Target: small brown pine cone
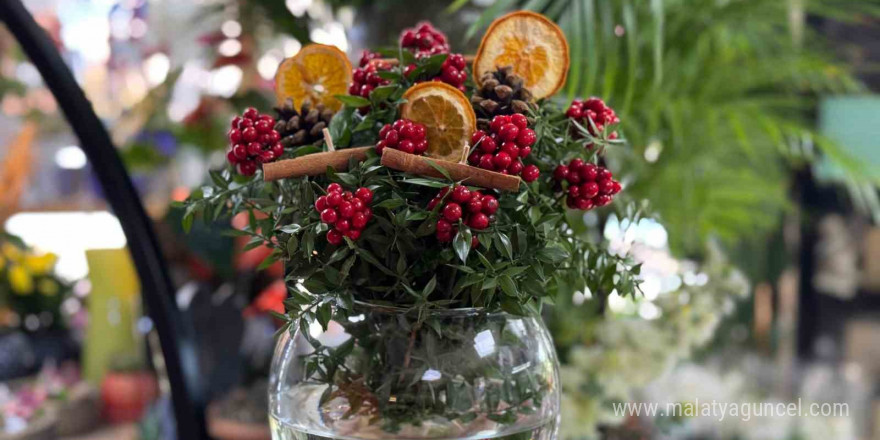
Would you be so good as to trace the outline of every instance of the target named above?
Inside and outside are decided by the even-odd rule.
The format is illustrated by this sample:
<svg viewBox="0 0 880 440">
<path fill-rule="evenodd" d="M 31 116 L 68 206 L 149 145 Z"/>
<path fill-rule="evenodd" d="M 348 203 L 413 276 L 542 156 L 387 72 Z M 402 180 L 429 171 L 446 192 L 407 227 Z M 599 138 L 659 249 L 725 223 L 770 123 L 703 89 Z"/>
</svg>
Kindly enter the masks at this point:
<svg viewBox="0 0 880 440">
<path fill-rule="evenodd" d="M 480 79 L 480 86 L 471 97 L 471 103 L 478 118 L 478 127 L 481 119 L 490 120 L 497 115 L 507 115 L 515 113 L 527 114 L 534 98 L 529 90 L 525 88 L 523 78 L 515 74 L 511 66 L 503 66 L 494 71 L 485 73 Z"/>
<path fill-rule="evenodd" d="M 278 115 L 275 128 L 281 136 L 281 142 L 285 149 L 314 143 L 323 140 L 323 129 L 328 127 L 335 113 L 321 104 L 313 105 L 306 100 L 297 112 L 292 100 L 288 98 L 280 106 L 275 108 Z"/>
</svg>

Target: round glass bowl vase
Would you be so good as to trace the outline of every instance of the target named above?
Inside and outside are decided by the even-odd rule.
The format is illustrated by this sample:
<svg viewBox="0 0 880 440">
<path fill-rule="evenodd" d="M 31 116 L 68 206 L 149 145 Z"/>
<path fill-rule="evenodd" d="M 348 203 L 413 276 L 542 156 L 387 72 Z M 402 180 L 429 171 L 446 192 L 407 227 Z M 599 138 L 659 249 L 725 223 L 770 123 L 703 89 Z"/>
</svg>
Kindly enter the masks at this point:
<svg viewBox="0 0 880 440">
<path fill-rule="evenodd" d="M 270 374 L 269 398 L 270 418 L 274 440 L 327 439 L 484 439 L 550 440 L 556 438 L 560 399 L 557 359 L 550 335 L 540 317 L 485 312 L 479 309 L 427 310 L 418 317 L 402 309 L 358 304 L 354 312 L 342 313 L 335 311 L 326 328 L 317 322 L 304 322 L 294 331 L 285 331 L 278 341 Z"/>
</svg>

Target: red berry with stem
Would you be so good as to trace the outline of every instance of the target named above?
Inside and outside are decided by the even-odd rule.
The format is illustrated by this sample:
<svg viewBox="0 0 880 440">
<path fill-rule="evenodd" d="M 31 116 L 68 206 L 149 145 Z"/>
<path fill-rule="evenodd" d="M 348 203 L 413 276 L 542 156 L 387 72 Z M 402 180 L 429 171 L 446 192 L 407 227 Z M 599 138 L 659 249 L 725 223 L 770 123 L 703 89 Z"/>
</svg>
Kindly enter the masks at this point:
<svg viewBox="0 0 880 440">
<path fill-rule="evenodd" d="M 337 211 L 331 208 L 327 208 L 322 211 L 320 216 L 323 223 L 330 224 L 334 224 L 338 220 L 338 216 Z"/>
<path fill-rule="evenodd" d="M 462 185 L 457 185 L 453 190 L 451 196 L 452 200 L 460 204 L 467 202 L 471 199 L 471 192 L 467 187 Z"/>
<path fill-rule="evenodd" d="M 461 206 L 457 203 L 452 202 L 447 204 L 443 209 L 442 213 L 444 218 L 449 221 L 452 222 L 458 221 L 462 215 L 462 211 Z"/>
<path fill-rule="evenodd" d="M 327 231 L 326 238 L 328 243 L 332 245 L 340 245 L 343 241 L 343 236 L 338 230 L 332 229 Z"/>
<path fill-rule="evenodd" d="M 533 165 L 527 165 L 522 171 L 522 176 L 521 174 L 522 179 L 526 182 L 532 182 L 536 180 L 539 176 L 540 172 L 537 166 Z"/>
<path fill-rule="evenodd" d="M 365 204 L 368 205 L 372 202 L 373 198 L 373 193 L 371 189 L 364 187 L 356 189 L 355 196 Z"/>
<path fill-rule="evenodd" d="M 478 230 L 482 230 L 487 228 L 489 224 L 489 219 L 487 215 L 481 212 L 475 214 L 470 217 L 468 221 L 468 225 L 472 228 Z"/>
</svg>

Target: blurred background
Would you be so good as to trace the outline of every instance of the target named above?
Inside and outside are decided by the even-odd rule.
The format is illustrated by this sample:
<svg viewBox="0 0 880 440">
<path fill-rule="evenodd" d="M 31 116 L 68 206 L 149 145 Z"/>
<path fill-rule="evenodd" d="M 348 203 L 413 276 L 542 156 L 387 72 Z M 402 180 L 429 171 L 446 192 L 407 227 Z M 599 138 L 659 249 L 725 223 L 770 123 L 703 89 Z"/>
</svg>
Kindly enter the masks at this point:
<svg viewBox="0 0 880 440">
<path fill-rule="evenodd" d="M 266 377 L 277 325 L 268 311 L 281 311 L 285 292 L 280 265 L 257 271 L 268 252 L 221 233 L 229 224 L 243 226 L 248 219 L 226 219 L 182 233 L 180 211 L 169 207 L 203 183 L 208 170 L 224 165 L 228 121 L 249 104 L 267 110 L 274 104 L 273 77 L 278 64 L 310 42 L 336 45 L 356 61 L 364 48 L 395 46 L 399 31 L 427 18 L 450 37 L 454 52 L 473 53 L 487 24 L 507 10 L 534 8 L 558 22 L 568 36 L 572 61 L 568 82 L 557 98 L 563 106 L 573 97 L 601 96 L 617 111 L 628 146 L 609 153 L 608 161 L 631 200 L 648 200 L 637 223 L 625 212 L 587 213 L 582 222 L 601 231 L 595 238 L 644 262 L 640 298 L 622 298 L 614 292 L 578 292 L 546 313 L 563 365 L 563 420 L 561 439 L 880 439 L 880 110 L 880 0 L 458 0 L 451 2 L 328 0 L 24 0 L 24 4 L 52 39 L 112 136 L 154 224 L 174 278 L 177 305 L 196 330 L 200 371 L 209 386 L 208 428 L 216 439 L 267 438 Z M 4 27 L 0 31 L 0 439 L 174 439 L 175 435 L 164 364 L 152 320 L 145 316 L 140 286 L 119 221 L 110 210 L 82 150 L 37 70 Z M 714 400 L 739 404 L 748 402 L 846 404 L 847 413 L 792 417 L 635 416 L 613 411 L 615 402 L 706 402 Z"/>
</svg>

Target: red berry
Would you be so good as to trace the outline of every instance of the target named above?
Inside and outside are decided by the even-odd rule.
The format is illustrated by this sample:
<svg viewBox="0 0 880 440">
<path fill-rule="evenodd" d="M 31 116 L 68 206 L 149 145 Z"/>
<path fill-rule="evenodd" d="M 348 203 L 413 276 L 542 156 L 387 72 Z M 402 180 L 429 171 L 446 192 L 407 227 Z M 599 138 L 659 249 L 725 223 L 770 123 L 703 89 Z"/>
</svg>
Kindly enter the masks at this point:
<svg viewBox="0 0 880 440">
<path fill-rule="evenodd" d="M 413 154 L 415 150 L 415 145 L 411 140 L 407 139 L 400 141 L 399 145 L 398 143 L 397 149 L 405 153 Z"/>
<path fill-rule="evenodd" d="M 511 123 L 506 123 L 508 124 L 503 125 L 497 133 L 499 137 L 502 141 L 515 141 L 519 133 L 519 128 L 515 125 Z"/>
<path fill-rule="evenodd" d="M 523 163 L 518 159 L 514 161 L 513 161 L 506 171 L 507 171 L 512 175 L 519 175 L 523 170 Z"/>
<path fill-rule="evenodd" d="M 327 192 L 330 193 L 342 193 L 343 189 L 341 185 L 337 183 L 332 183 L 327 186 Z"/>
<path fill-rule="evenodd" d="M 497 148 L 496 141 L 492 138 L 488 136 L 484 136 L 480 142 L 479 147 L 480 150 L 485 153 L 491 153 L 495 152 L 496 148 Z"/>
<path fill-rule="evenodd" d="M 247 142 L 254 142 L 257 138 L 258 133 L 254 127 L 246 127 L 241 132 L 241 137 L 242 141 Z"/>
<path fill-rule="evenodd" d="M 422 124 L 414 123 L 412 130 L 412 140 L 417 141 L 425 140 L 426 136 L 426 127 Z"/>
<path fill-rule="evenodd" d="M 414 154 L 421 155 L 425 153 L 427 151 L 428 147 L 428 141 L 425 139 L 424 139 L 417 141 L 414 145 Z"/>
<path fill-rule="evenodd" d="M 236 164 L 241 160 L 235 156 L 232 148 L 227 151 L 226 157 L 228 162 L 234 165 Z"/>
<path fill-rule="evenodd" d="M 260 162 L 264 163 L 268 163 L 274 161 L 276 158 L 275 154 L 270 150 L 266 150 L 268 151 L 263 151 L 258 158 Z"/>
<path fill-rule="evenodd" d="M 482 211 L 484 208 L 484 204 L 481 199 L 473 198 L 468 202 L 466 206 L 468 211 L 472 213 L 476 213 Z"/>
<path fill-rule="evenodd" d="M 470 143 L 473 146 L 478 144 L 486 135 L 483 131 L 479 130 L 478 130 L 473 133 Z"/>
<path fill-rule="evenodd" d="M 335 225 L 335 229 L 341 232 L 344 232 L 350 229 L 350 225 L 351 226 L 349 221 L 345 219 L 341 219 L 337 221 Z"/>
<path fill-rule="evenodd" d="M 445 233 L 437 232 L 436 235 L 438 241 L 443 242 L 451 242 L 453 239 L 453 234 L 450 230 L 450 232 L 443 232 Z"/>
<path fill-rule="evenodd" d="M 375 147 L 376 153 L 380 155 L 382 155 L 382 154 L 384 150 L 387 146 L 384 140 L 379 140 L 381 141 L 378 141 Z"/>
<path fill-rule="evenodd" d="M 513 158 L 519 157 L 519 149 L 514 142 L 504 142 L 501 147 L 501 151 L 506 153 Z"/>
<path fill-rule="evenodd" d="M 566 180 L 568 176 L 569 172 L 568 167 L 564 165 L 559 165 L 555 168 L 554 173 L 554 179 L 558 181 Z"/>
<path fill-rule="evenodd" d="M 363 203 L 368 205 L 372 202 L 373 196 L 373 191 L 365 187 L 361 187 L 356 190 L 355 195 L 358 199 L 360 199 Z"/>
<path fill-rule="evenodd" d="M 612 180 L 608 179 L 606 180 L 599 180 L 597 186 L 598 192 L 608 195 L 612 194 L 613 188 L 613 184 Z"/>
<path fill-rule="evenodd" d="M 509 154 L 502 151 L 502 152 L 496 154 L 493 159 L 493 163 L 496 170 L 506 170 L 511 163 L 512 159 Z"/>
<path fill-rule="evenodd" d="M 452 229 L 452 224 L 448 221 L 444 219 L 438 219 L 436 226 L 436 232 L 439 233 L 451 233 Z"/>
<path fill-rule="evenodd" d="M 398 146 L 400 138 L 400 132 L 393 130 L 389 130 L 383 139 L 385 143 L 385 145 L 392 148 Z"/>
<path fill-rule="evenodd" d="M 469 218 L 468 225 L 472 228 L 478 230 L 482 230 L 488 227 L 489 223 L 489 219 L 487 215 L 483 213 L 476 213 Z"/>
<path fill-rule="evenodd" d="M 598 172 L 597 179 L 598 180 L 609 180 L 613 178 L 613 175 L 608 169 L 600 167 Z"/>
<path fill-rule="evenodd" d="M 330 229 L 326 234 L 326 238 L 329 244 L 334 245 L 340 245 L 343 241 L 343 235 L 338 231 L 334 229 Z"/>
<path fill-rule="evenodd" d="M 612 200 L 611 196 L 607 195 L 598 195 L 593 199 L 593 203 L 597 206 L 604 206 L 609 204 Z"/>
<path fill-rule="evenodd" d="M 431 200 L 427 206 L 428 211 L 433 211 L 440 202 L 440 198 L 436 197 Z"/>
<path fill-rule="evenodd" d="M 583 160 L 579 158 L 575 158 L 570 161 L 569 166 L 568 166 L 570 171 L 577 171 L 584 165 L 584 161 Z"/>
<path fill-rule="evenodd" d="M 494 170 L 493 158 L 492 154 L 485 154 L 480 157 L 479 167 L 488 170 Z"/>
<path fill-rule="evenodd" d="M 386 124 L 380 129 L 379 133 L 379 137 L 380 139 L 384 139 L 389 131 L 392 130 L 391 124 Z"/>
<path fill-rule="evenodd" d="M 364 207 L 364 209 L 360 212 L 363 212 L 366 217 L 368 222 L 372 219 L 373 215 L 372 211 L 370 207 Z"/>
<path fill-rule="evenodd" d="M 540 174 L 540 172 L 537 166 L 532 164 L 527 166 L 523 169 L 521 177 L 526 182 L 532 182 L 538 178 Z"/>
<path fill-rule="evenodd" d="M 351 202 L 355 212 L 362 212 L 364 209 L 365 205 L 363 201 L 359 198 L 354 198 Z"/>
<path fill-rule="evenodd" d="M 341 194 L 336 192 L 331 192 L 326 195 L 327 199 L 327 206 L 332 208 L 337 206 L 343 201 L 342 198 Z"/>
<path fill-rule="evenodd" d="M 510 118 L 510 122 L 517 126 L 521 130 L 528 128 L 528 119 L 525 115 L 521 114 L 513 114 Z"/>
<path fill-rule="evenodd" d="M 456 202 L 461 204 L 466 202 L 471 199 L 471 192 L 466 186 L 460 185 L 454 188 L 451 196 L 452 200 Z"/>
<path fill-rule="evenodd" d="M 504 125 L 509 121 L 504 116 L 500 115 L 494 117 L 490 124 L 490 130 L 495 133 L 498 133 L 503 125 Z"/>
<path fill-rule="evenodd" d="M 244 111 L 242 116 L 246 119 L 254 119 L 258 117 L 259 113 L 257 109 L 253 107 L 249 107 Z"/>
<path fill-rule="evenodd" d="M 228 133 L 228 137 L 229 141 L 233 144 L 237 144 L 241 139 L 241 131 L 237 129 L 233 128 Z"/>
<path fill-rule="evenodd" d="M 351 222 L 352 226 L 356 229 L 363 229 L 367 222 L 366 216 L 361 212 L 356 212 L 352 217 Z"/>
<path fill-rule="evenodd" d="M 281 157 L 284 153 L 282 144 L 278 143 L 275 143 L 271 148 L 276 157 L 277 158 Z"/>
<path fill-rule="evenodd" d="M 582 180 L 580 174 L 579 175 L 580 168 L 576 169 L 573 169 L 570 164 L 569 168 L 569 172 L 567 177 L 567 181 L 570 183 L 575 185 L 581 183 Z"/>
<path fill-rule="evenodd" d="M 579 174 L 583 182 L 584 181 L 593 181 L 597 179 L 598 173 L 598 169 L 596 165 L 588 163 L 582 166 L 579 171 Z"/>
<path fill-rule="evenodd" d="M 577 185 L 570 185 L 568 189 L 568 197 L 571 198 L 579 198 L 581 195 L 581 186 Z"/>
<path fill-rule="evenodd" d="M 255 161 L 246 160 L 237 164 L 237 169 L 240 174 L 246 176 L 251 176 L 255 174 L 257 167 Z"/>
<path fill-rule="evenodd" d="M 493 215 L 499 209 L 499 204 L 496 198 L 492 196 L 485 196 L 482 200 L 483 212 L 488 215 Z"/>
<path fill-rule="evenodd" d="M 616 194 L 620 192 L 622 188 L 620 183 L 616 181 L 612 181 L 612 189 L 610 193 L 612 195 Z"/>
<path fill-rule="evenodd" d="M 314 207 L 315 206 L 316 210 L 320 212 L 328 208 L 327 201 L 327 197 L 325 196 L 321 196 L 316 199 L 315 203 Z"/>
<path fill-rule="evenodd" d="M 251 142 L 247 144 L 246 148 L 246 152 L 248 156 L 259 156 L 262 152 L 262 145 L 256 142 Z"/>
<path fill-rule="evenodd" d="M 447 220 L 451 222 L 458 221 L 462 215 L 462 211 L 461 206 L 457 203 L 452 202 L 446 205 L 443 209 L 442 216 Z"/>
<path fill-rule="evenodd" d="M 576 198 L 575 205 L 579 210 L 588 210 L 592 208 L 593 207 L 593 203 L 591 199 L 582 197 L 577 199 Z"/>
<path fill-rule="evenodd" d="M 344 235 L 350 239 L 354 241 L 358 240 L 361 234 L 361 231 L 357 229 L 350 229 L 346 231 L 345 231 Z"/>
<path fill-rule="evenodd" d="M 342 201 L 337 209 L 339 215 L 343 218 L 351 218 L 355 212 L 354 208 L 351 202 L 347 201 Z"/>
<path fill-rule="evenodd" d="M 407 125 L 408 121 L 404 119 L 398 119 L 391 125 L 394 130 L 399 132 L 405 125 Z"/>
<path fill-rule="evenodd" d="M 243 160 L 247 158 L 248 154 L 246 144 L 237 144 L 233 146 L 232 151 L 233 155 L 239 160 Z"/>
<path fill-rule="evenodd" d="M 474 249 L 478 247 L 480 243 L 479 238 L 475 235 L 472 236 L 471 248 Z"/>
<path fill-rule="evenodd" d="M 516 143 L 521 147 L 528 147 L 532 146 L 535 142 L 537 138 L 536 134 L 533 129 L 525 128 L 521 129 L 516 139 Z"/>
<path fill-rule="evenodd" d="M 329 224 L 335 223 L 338 219 L 337 211 L 331 208 L 328 208 L 320 212 L 322 213 L 320 215 L 322 222 Z"/>
<path fill-rule="evenodd" d="M 599 185 L 595 182 L 590 181 L 590 182 L 583 183 L 580 187 L 580 196 L 587 198 L 593 198 L 599 193 L 600 189 Z"/>
</svg>

